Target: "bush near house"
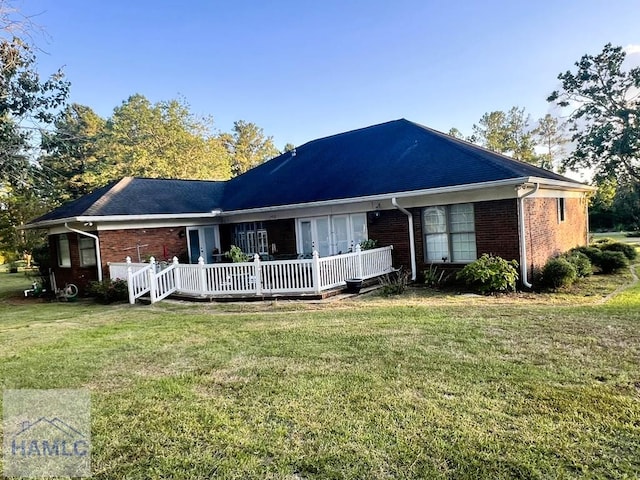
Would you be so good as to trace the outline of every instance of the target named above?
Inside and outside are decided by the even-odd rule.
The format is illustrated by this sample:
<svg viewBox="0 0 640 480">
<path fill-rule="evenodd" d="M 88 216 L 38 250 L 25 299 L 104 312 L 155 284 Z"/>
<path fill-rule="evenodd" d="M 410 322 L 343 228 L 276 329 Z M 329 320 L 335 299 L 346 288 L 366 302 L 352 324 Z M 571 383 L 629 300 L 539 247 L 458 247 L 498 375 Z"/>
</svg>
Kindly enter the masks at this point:
<svg viewBox="0 0 640 480">
<path fill-rule="evenodd" d="M 542 283 L 547 287 L 555 289 L 569 286 L 577 280 L 578 276 L 576 267 L 565 257 L 561 256 L 555 258 L 549 259 L 542 270 Z"/>
<path fill-rule="evenodd" d="M 108 304 L 116 302 L 125 301 L 128 299 L 128 286 L 126 280 L 118 279 L 113 280 L 109 279 L 103 279 L 105 280 L 89 282 L 88 291 L 89 295 L 95 297 L 97 301 L 104 304 Z"/>
<path fill-rule="evenodd" d="M 518 262 L 514 260 L 508 261 L 498 256 L 494 256 L 489 254 L 483 254 L 480 258 L 464 267 L 455 277 L 463 281 L 474 290 L 483 294 L 487 294 L 511 291 L 515 290 L 516 282 L 519 276 L 517 270 Z"/>
</svg>

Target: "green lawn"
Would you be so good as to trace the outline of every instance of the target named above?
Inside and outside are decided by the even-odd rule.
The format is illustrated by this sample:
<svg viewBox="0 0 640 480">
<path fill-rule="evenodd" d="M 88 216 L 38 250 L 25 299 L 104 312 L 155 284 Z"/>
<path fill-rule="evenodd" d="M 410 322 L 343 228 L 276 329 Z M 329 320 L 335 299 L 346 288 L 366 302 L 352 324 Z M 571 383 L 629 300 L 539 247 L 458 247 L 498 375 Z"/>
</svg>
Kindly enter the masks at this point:
<svg viewBox="0 0 640 480">
<path fill-rule="evenodd" d="M 3 388 L 90 388 L 92 395 L 93 472 L 96 478 L 355 478 L 635 478 L 640 476 L 640 283 L 604 302 L 605 296 L 631 280 L 630 274 L 613 277 L 591 277 L 582 288 L 570 292 L 542 295 L 527 294 L 490 298 L 432 293 L 416 288 L 404 296 L 389 300 L 374 296 L 322 304 L 289 302 L 233 304 L 194 304 L 162 303 L 151 306 L 101 306 L 83 302 L 69 304 L 26 301 L 11 293 L 29 287 L 24 275 L 0 273 L 0 382 Z"/>
</svg>

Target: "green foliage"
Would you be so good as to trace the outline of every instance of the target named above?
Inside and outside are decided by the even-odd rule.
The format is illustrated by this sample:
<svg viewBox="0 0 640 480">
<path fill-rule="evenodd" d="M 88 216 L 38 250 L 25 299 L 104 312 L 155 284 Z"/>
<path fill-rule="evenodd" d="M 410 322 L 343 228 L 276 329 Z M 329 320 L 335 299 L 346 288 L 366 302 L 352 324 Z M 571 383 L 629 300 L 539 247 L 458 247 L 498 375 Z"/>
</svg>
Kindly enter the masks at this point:
<svg viewBox="0 0 640 480">
<path fill-rule="evenodd" d="M 544 149 L 544 153 L 539 156 L 538 165 L 542 168 L 550 170 L 557 170 L 558 162 L 564 153 L 564 146 L 568 141 L 564 134 L 563 129 L 557 118 L 547 113 L 543 118 L 539 119 L 536 128 L 532 131 L 536 144 Z"/>
<path fill-rule="evenodd" d="M 593 273 L 593 266 L 591 261 L 588 256 L 584 253 L 579 251 L 573 251 L 573 250 L 564 254 L 563 256 L 568 262 L 574 266 L 578 278 L 583 278 L 588 276 Z"/>
<path fill-rule="evenodd" d="M 530 126 L 530 117 L 525 113 L 525 109 L 513 106 L 508 112 L 496 111 L 485 113 L 478 123 L 473 125 L 473 135 L 470 140 L 481 145 L 490 150 L 509 155 L 516 159 L 536 164 L 537 160 L 534 150 L 535 142 L 533 138 L 533 132 Z"/>
<path fill-rule="evenodd" d="M 377 248 L 377 244 L 378 244 L 377 240 L 369 239 L 368 239 L 361 241 L 360 244 L 359 243 L 361 250 L 368 250 Z"/>
<path fill-rule="evenodd" d="M 592 265 L 596 265 L 598 261 L 601 251 L 598 247 L 592 246 L 579 246 L 581 247 L 576 247 L 570 250 L 570 254 L 571 253 L 575 252 L 584 254 L 592 264 Z"/>
<path fill-rule="evenodd" d="M 220 137 L 231 158 L 231 171 L 234 176 L 239 175 L 256 166 L 276 156 L 280 153 L 273 143 L 273 138 L 264 135 L 263 129 L 253 123 L 240 120 L 234 123 L 233 132 L 230 134 L 223 134 Z"/>
<path fill-rule="evenodd" d="M 437 266 L 431 264 L 428 269 L 423 271 L 424 283 L 427 287 L 432 288 L 438 288 L 442 284 L 445 271 L 443 270 L 438 271 Z"/>
<path fill-rule="evenodd" d="M 105 162 L 98 173 L 102 185 L 124 176 L 201 179 L 227 179 L 230 175 L 229 157 L 220 138 L 212 133 L 212 120 L 208 118 L 199 118 L 190 112 L 188 104 L 181 100 L 164 101 L 153 104 L 142 95 L 137 94 L 132 96 L 120 106 L 116 108 L 106 123 L 105 132 L 101 139 L 101 147 Z"/>
<path fill-rule="evenodd" d="M 381 277 L 379 281 L 381 285 L 380 293 L 384 296 L 401 295 L 406 289 L 409 282 L 409 273 L 403 269 L 401 269 L 396 272 L 387 274 Z"/>
<path fill-rule="evenodd" d="M 90 282 L 88 289 L 88 293 L 101 303 L 106 304 L 128 300 L 128 290 L 127 281 L 120 279 L 113 280 L 109 279 L 105 279 L 102 281 L 96 281 Z"/>
<path fill-rule="evenodd" d="M 57 112 L 67 99 L 69 84 L 60 70 L 43 81 L 40 77 L 33 48 L 20 39 L 15 37 L 10 39 L 0 38 L 0 185 L 8 183 L 14 186 L 25 184 L 28 180 L 29 167 L 36 159 L 39 128 L 33 128 L 34 125 L 44 126 L 53 122 Z"/>
<path fill-rule="evenodd" d="M 62 202 L 75 199 L 90 192 L 105 181 L 101 176 L 108 157 L 108 146 L 104 141 L 106 122 L 89 107 L 74 103 L 65 108 L 58 119 L 54 123 L 54 130 L 43 134 L 41 144 L 43 152 L 40 163 L 47 171 L 57 173 L 49 177 L 54 189 L 53 194 L 57 202 Z"/>
<path fill-rule="evenodd" d="M 515 290 L 517 280 L 519 276 L 517 271 L 518 263 L 516 260 L 508 261 L 498 256 L 494 256 L 489 254 L 483 254 L 479 259 L 467 265 L 458 273 L 456 277 L 478 292 L 485 294 Z"/>
<path fill-rule="evenodd" d="M 542 269 L 542 280 L 544 285 L 555 289 L 569 286 L 575 282 L 578 276 L 576 268 L 567 258 L 563 257 L 550 258 Z"/>
<path fill-rule="evenodd" d="M 599 55 L 585 55 L 575 64 L 576 68 L 575 72 L 567 71 L 558 75 L 562 85 L 561 89 L 553 92 L 547 100 L 563 108 L 567 108 L 569 113 L 568 123 L 574 133 L 571 140 L 575 143 L 575 149 L 564 164 L 573 170 L 594 169 L 596 180 L 615 178 L 622 181 L 631 180 L 635 183 L 640 182 L 639 160 L 640 156 L 640 100 L 636 90 L 640 87 L 640 67 L 632 68 L 625 72 L 622 68 L 626 55 L 622 48 L 607 44 Z"/>
<path fill-rule="evenodd" d="M 636 247 L 632 245 L 627 243 L 619 242 L 608 242 L 601 245 L 600 248 L 603 251 L 614 251 L 623 253 L 627 259 L 631 260 L 635 260 L 637 256 L 637 252 Z"/>
<path fill-rule="evenodd" d="M 250 260 L 251 256 L 244 253 L 238 246 L 232 245 L 229 251 L 225 253 L 226 257 L 230 259 L 233 263 L 237 263 L 246 262 Z"/>
<path fill-rule="evenodd" d="M 597 261 L 597 265 L 600 269 L 602 273 L 607 274 L 615 273 L 629 265 L 629 261 L 623 252 L 619 251 L 602 251 Z"/>
</svg>

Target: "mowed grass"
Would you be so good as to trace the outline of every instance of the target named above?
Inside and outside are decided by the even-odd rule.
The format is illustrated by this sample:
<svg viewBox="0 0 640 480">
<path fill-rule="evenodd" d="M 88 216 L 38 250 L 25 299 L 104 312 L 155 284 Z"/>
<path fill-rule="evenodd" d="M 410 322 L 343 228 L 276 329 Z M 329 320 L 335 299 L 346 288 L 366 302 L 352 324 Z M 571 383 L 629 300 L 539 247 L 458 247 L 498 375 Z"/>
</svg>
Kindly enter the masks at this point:
<svg viewBox="0 0 640 480">
<path fill-rule="evenodd" d="M 159 303 L 153 306 L 101 306 L 83 302 L 66 304 L 22 300 L 7 293 L 28 287 L 23 277 L 0 274 L 0 383 L 3 388 L 89 388 L 92 395 L 92 467 L 95 478 L 256 478 L 311 479 L 340 478 L 635 478 L 640 476 L 640 287 L 636 284 L 605 301 L 606 295 L 631 281 L 631 275 L 590 278 L 583 290 L 548 295 L 517 295 L 490 298 L 432 293 L 417 288 L 394 300 L 373 296 L 321 304 L 296 303 L 208 304 Z"/>
</svg>

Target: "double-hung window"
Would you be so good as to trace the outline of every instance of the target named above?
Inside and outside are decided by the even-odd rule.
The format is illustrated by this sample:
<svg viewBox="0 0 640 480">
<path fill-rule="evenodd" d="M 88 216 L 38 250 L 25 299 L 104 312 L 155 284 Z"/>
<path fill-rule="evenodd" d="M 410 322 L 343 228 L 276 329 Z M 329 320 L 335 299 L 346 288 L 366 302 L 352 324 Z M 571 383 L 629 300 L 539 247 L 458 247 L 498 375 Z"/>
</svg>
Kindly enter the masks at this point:
<svg viewBox="0 0 640 480">
<path fill-rule="evenodd" d="M 83 236 L 78 238 L 79 246 L 79 250 L 80 262 L 81 266 L 85 267 L 90 266 L 94 266 L 97 264 L 96 259 L 96 255 L 95 240 L 90 237 Z"/>
<path fill-rule="evenodd" d="M 57 257 L 59 267 L 71 267 L 71 261 L 69 239 L 67 234 L 62 234 L 57 237 Z"/>
<path fill-rule="evenodd" d="M 442 206 L 436 206 L 428 207 L 423 210 L 423 223 L 425 242 L 425 258 L 427 262 L 471 262 L 477 259 L 475 232 L 475 224 L 473 203 Z"/>
</svg>

